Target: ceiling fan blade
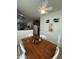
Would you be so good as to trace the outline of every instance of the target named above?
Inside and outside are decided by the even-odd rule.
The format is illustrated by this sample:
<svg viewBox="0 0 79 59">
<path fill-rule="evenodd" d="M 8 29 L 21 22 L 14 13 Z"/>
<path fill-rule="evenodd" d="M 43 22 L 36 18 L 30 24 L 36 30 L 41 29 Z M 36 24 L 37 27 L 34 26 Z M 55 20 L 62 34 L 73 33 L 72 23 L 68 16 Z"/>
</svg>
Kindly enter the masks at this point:
<svg viewBox="0 0 79 59">
<path fill-rule="evenodd" d="M 49 7 L 44 10 L 48 10 L 49 11 L 53 9 L 53 7 Z"/>
<path fill-rule="evenodd" d="M 45 4 L 48 5 L 48 1 L 46 0 L 45 0 Z"/>
<path fill-rule="evenodd" d="M 46 8 L 48 4 L 48 1 L 46 0 L 44 0 L 42 4 L 42 8 Z"/>
</svg>

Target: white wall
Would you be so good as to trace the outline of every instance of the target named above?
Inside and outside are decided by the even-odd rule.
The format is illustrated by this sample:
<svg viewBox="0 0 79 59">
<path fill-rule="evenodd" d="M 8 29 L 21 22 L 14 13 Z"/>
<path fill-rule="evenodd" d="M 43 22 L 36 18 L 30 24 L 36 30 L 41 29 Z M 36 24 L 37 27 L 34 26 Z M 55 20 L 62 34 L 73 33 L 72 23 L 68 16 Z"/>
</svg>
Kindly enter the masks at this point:
<svg viewBox="0 0 79 59">
<path fill-rule="evenodd" d="M 17 42 L 19 43 L 20 40 L 30 34 L 33 34 L 33 30 L 21 30 L 17 31 Z"/>
<path fill-rule="evenodd" d="M 61 37 L 59 46 L 62 47 L 62 21 L 61 23 L 62 19 L 61 20 L 62 16 L 62 10 L 59 10 L 59 11 L 52 13 L 46 15 L 41 17 L 40 22 L 40 34 L 42 34 L 46 35 L 48 39 L 47 40 L 56 44 L 57 44 L 58 38 L 59 33 L 61 36 Z M 46 20 L 50 20 L 50 23 L 53 23 L 52 29 L 53 27 L 53 32 L 49 32 L 48 29 L 49 23 L 46 23 Z M 55 18 L 60 18 L 59 22 L 57 23 L 53 22 L 54 17 Z"/>
</svg>

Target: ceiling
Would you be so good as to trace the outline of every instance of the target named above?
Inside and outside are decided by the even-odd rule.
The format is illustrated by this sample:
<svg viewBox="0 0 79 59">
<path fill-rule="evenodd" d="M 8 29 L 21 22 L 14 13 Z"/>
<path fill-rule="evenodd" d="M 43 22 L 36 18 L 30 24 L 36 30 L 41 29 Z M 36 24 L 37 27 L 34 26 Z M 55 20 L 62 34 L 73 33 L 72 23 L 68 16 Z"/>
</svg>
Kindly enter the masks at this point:
<svg viewBox="0 0 79 59">
<path fill-rule="evenodd" d="M 43 0 L 17 0 L 17 9 L 23 14 L 27 17 L 28 17 L 32 19 L 38 19 L 40 17 L 40 13 L 38 11 L 39 6 L 40 8 L 41 2 Z M 53 12 L 60 10 L 61 8 L 62 10 L 62 0 L 48 0 L 48 6 L 52 6 L 53 8 L 53 10 L 48 13 Z"/>
</svg>

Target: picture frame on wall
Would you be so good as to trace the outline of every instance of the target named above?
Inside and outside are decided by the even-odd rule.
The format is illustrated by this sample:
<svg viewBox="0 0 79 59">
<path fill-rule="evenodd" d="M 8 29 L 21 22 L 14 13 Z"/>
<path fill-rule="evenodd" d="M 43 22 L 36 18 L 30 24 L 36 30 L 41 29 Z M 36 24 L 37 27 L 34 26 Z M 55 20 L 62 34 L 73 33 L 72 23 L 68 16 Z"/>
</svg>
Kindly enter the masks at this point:
<svg viewBox="0 0 79 59">
<path fill-rule="evenodd" d="M 55 18 L 52 20 L 56 23 L 59 22 L 59 18 Z"/>
<path fill-rule="evenodd" d="M 50 21 L 51 20 L 46 20 L 46 23 L 49 23 Z"/>
<path fill-rule="evenodd" d="M 53 27 L 53 23 L 49 23 L 49 30 L 48 28 L 49 32 L 52 32 L 53 30 L 52 25 Z"/>
</svg>

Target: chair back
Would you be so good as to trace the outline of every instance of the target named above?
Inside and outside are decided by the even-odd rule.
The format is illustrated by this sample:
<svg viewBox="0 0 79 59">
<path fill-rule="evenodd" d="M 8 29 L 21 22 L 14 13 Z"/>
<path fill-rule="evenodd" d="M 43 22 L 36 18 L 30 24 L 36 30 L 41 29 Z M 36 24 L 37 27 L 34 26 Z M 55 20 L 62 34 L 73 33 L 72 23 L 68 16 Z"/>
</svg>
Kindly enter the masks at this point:
<svg viewBox="0 0 79 59">
<path fill-rule="evenodd" d="M 30 34 L 26 35 L 26 37 L 34 36 L 32 35 L 34 34 Z"/>
<path fill-rule="evenodd" d="M 52 59 L 57 59 L 59 52 L 59 48 L 60 40 L 61 36 L 59 34 L 58 36 L 58 41 L 55 53 Z"/>
<path fill-rule="evenodd" d="M 20 41 L 20 46 L 23 53 L 25 53 L 26 52 L 23 45 L 22 41 Z"/>
<path fill-rule="evenodd" d="M 20 41 L 20 47 L 22 51 L 22 53 L 20 57 L 19 55 L 19 59 L 26 59 L 25 52 L 26 54 L 26 52 L 23 45 L 22 41 Z"/>
<path fill-rule="evenodd" d="M 59 54 L 59 47 L 57 45 L 55 53 L 52 59 L 57 59 L 57 58 Z"/>
<path fill-rule="evenodd" d="M 41 38 L 46 39 L 48 38 L 44 35 L 40 35 Z"/>
</svg>

